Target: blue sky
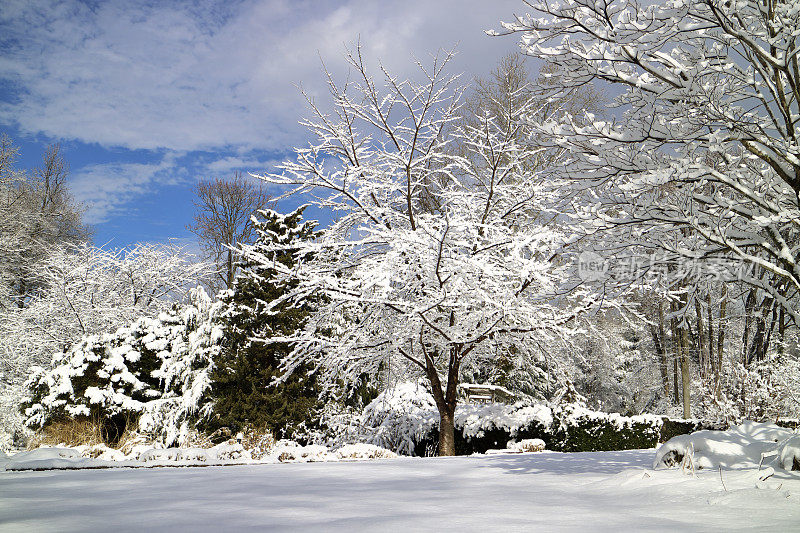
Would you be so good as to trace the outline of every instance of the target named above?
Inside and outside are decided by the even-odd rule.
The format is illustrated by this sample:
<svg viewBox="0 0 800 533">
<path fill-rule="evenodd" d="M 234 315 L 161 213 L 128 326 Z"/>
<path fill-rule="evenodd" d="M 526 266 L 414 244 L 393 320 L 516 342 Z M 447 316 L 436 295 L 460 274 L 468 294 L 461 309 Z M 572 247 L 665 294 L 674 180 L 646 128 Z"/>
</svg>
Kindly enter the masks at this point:
<svg viewBox="0 0 800 533">
<path fill-rule="evenodd" d="M 346 75 L 342 51 L 359 39 L 371 65 L 379 60 L 398 76 L 413 74 L 412 55 L 422 59 L 442 48 L 459 50 L 453 69 L 466 79 L 487 74 L 503 54 L 518 49 L 515 37 L 490 38 L 482 33 L 525 9 L 519 0 L 296 1 L 246 0 L 216 2 L 0 0 L 0 133 L 7 133 L 21 148 L 20 167 L 36 167 L 45 146 L 58 141 L 71 168 L 70 185 L 74 196 L 86 205 L 86 220 L 95 227 L 95 243 L 118 247 L 141 241 L 163 241 L 173 237 L 192 246 L 192 235 L 184 228 L 193 216 L 192 187 L 199 178 L 231 175 L 235 170 L 263 173 L 310 139 L 296 123 L 306 113 L 298 85 L 313 95 L 325 96 L 320 58 L 334 75 Z M 294 208 L 302 199 L 287 199 L 278 209 Z M 327 214 L 306 212 L 324 223 Z"/>
</svg>

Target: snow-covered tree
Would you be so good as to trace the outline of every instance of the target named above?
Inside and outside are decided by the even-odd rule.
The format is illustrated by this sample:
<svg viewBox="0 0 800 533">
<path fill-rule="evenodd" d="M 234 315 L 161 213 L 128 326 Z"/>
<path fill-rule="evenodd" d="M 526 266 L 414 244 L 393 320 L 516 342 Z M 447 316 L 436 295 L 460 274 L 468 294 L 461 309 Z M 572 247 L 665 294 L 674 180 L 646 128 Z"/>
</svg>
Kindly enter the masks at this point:
<svg viewBox="0 0 800 533">
<path fill-rule="evenodd" d="M 665 267 L 667 282 L 657 296 L 667 298 L 666 321 L 673 322 L 673 343 L 680 362 L 684 415 L 690 416 L 691 358 L 712 361 L 709 342 L 702 342 L 702 308 L 711 309 L 703 299 L 703 285 L 711 275 L 727 281 L 738 279 L 756 291 L 748 343 L 762 358 L 771 314 L 780 331 L 797 322 L 800 281 L 799 223 L 800 163 L 800 70 L 798 66 L 800 11 L 794 1 L 707 0 L 643 3 L 632 0 L 605 1 L 567 0 L 557 3 L 534 0 L 525 3 L 533 12 L 503 26 L 509 32 L 522 32 L 524 53 L 547 61 L 555 67 L 549 74 L 556 95 L 594 81 L 615 86 L 614 113 L 603 121 L 587 113 L 579 117 L 545 121 L 536 130 L 568 153 L 561 176 L 577 217 L 589 222 L 588 234 L 607 237 L 606 250 L 615 250 L 613 255 L 653 259 Z M 688 323 L 695 309 L 697 325 Z"/>
<path fill-rule="evenodd" d="M 504 25 L 509 32 L 522 32 L 524 52 L 552 63 L 552 86 L 565 92 L 595 80 L 617 86 L 614 116 L 602 121 L 590 116 L 546 122 L 539 130 L 571 154 L 563 166 L 573 198 L 585 193 L 584 215 L 612 226 L 638 224 L 640 240 L 673 256 L 708 262 L 715 259 L 733 269 L 741 279 L 760 289 L 783 308 L 787 321 L 799 318 L 794 301 L 800 288 L 798 234 L 800 179 L 800 76 L 798 66 L 800 11 L 794 1 L 677 0 L 665 3 L 643 3 L 632 0 L 604 1 L 568 0 L 556 3 L 534 0 L 525 3 L 534 13 Z M 664 232 L 650 231 L 646 228 L 674 228 Z M 761 273 L 766 271 L 774 277 L 768 282 Z"/>
<path fill-rule="evenodd" d="M 319 141 L 306 148 L 295 149 L 296 160 L 283 163 L 283 172 L 262 177 L 273 184 L 293 186 L 292 193 L 307 193 L 319 207 L 331 209 L 339 217 L 322 236 L 301 246 L 292 269 L 275 264 L 277 276 L 297 286 L 289 295 L 277 301 L 300 303 L 311 295 L 320 298 L 303 331 L 273 341 L 292 342 L 297 347 L 284 362 L 288 371 L 310 364 L 330 382 L 352 381 L 366 373 L 393 376 L 418 374 L 427 378 L 440 415 L 439 453 L 446 456 L 454 454 L 453 419 L 462 365 L 476 359 L 492 360 L 513 344 L 526 351 L 525 337 L 546 344 L 548 337 L 562 335 L 576 312 L 556 296 L 563 270 L 550 259 L 565 237 L 548 225 L 526 223 L 526 212 L 543 210 L 540 180 L 524 171 L 537 152 L 520 143 L 514 132 L 519 120 L 538 111 L 531 103 L 518 108 L 503 108 L 506 118 L 484 112 L 475 124 L 454 128 L 461 91 L 455 77 L 445 74 L 450 55 L 426 68 L 420 63 L 421 83 L 395 78 L 383 69 L 383 88 L 369 74 L 359 53 L 347 55 L 357 79 L 340 87 L 329 77 L 334 110 L 329 114 L 309 99 L 314 118 L 303 122 Z M 470 156 L 454 156 L 447 145 L 458 141 Z"/>
<path fill-rule="evenodd" d="M 0 139 L 0 310 L 11 305 L 24 308 L 30 299 L 43 285 L 40 275 L 39 263 L 47 257 L 53 249 L 66 245 L 84 243 L 91 232 L 82 222 L 83 208 L 72 199 L 67 186 L 68 166 L 62 157 L 58 145 L 48 147 L 42 156 L 42 166 L 28 171 L 16 168 L 17 146 L 4 134 Z"/>
<path fill-rule="evenodd" d="M 273 263 L 278 262 L 291 270 L 299 241 L 313 239 L 316 222 L 302 220 L 303 206 L 291 213 L 283 214 L 270 210 L 263 210 L 252 216 L 252 225 L 257 236 L 253 244 L 241 245 L 236 254 L 242 258 L 240 270 L 231 290 L 221 294 L 223 309 L 220 321 L 225 331 L 223 349 L 217 358 L 212 376 L 212 393 L 214 404 L 214 416 L 207 421 L 210 430 L 226 427 L 233 431 L 240 431 L 246 426 L 269 429 L 275 436 L 284 437 L 301 425 L 312 426 L 320 401 L 320 388 L 315 377 L 296 372 L 281 383 L 274 383 L 281 373 L 280 363 L 292 349 L 285 343 L 265 343 L 256 339 L 290 335 L 302 326 L 313 300 L 297 306 L 285 303 L 269 310 L 270 303 L 292 289 L 295 284 L 275 283 Z"/>
<path fill-rule="evenodd" d="M 234 249 L 241 244 L 251 244 L 255 235 L 252 217 L 258 210 L 270 207 L 270 199 L 260 182 L 237 171 L 231 178 L 225 179 L 219 178 L 208 180 L 201 180 L 195 187 L 195 213 L 193 222 L 186 228 L 196 235 L 201 246 L 209 259 L 213 260 L 217 266 L 217 274 L 214 279 L 209 281 L 212 287 L 226 289 L 232 288 L 240 259 Z"/>
<path fill-rule="evenodd" d="M 24 366 L 48 363 L 54 352 L 66 350 L 82 336 L 111 331 L 141 316 L 155 316 L 185 298 L 194 284 L 211 270 L 208 265 L 195 262 L 178 247 L 173 245 L 140 244 L 128 249 L 106 250 L 87 245 L 65 247 L 54 250 L 39 266 L 42 286 L 23 309 L 6 311 L 0 318 L 0 328 L 3 332 L 2 349 L 6 351 L 5 363 Z"/>
</svg>

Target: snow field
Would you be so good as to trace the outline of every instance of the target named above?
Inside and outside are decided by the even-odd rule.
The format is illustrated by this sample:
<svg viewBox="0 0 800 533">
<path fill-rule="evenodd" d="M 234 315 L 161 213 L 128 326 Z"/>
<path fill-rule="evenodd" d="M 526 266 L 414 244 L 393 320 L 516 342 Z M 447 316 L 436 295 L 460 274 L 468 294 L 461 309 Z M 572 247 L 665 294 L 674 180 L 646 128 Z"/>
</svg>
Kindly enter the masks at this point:
<svg viewBox="0 0 800 533">
<path fill-rule="evenodd" d="M 614 531 L 795 531 L 800 523 L 800 473 L 777 471 L 764 482 L 756 469 L 729 471 L 701 470 L 690 476 L 677 469 L 652 471 L 653 449 L 612 452 L 514 454 L 443 458 L 405 458 L 359 462 L 230 466 L 226 467 L 131 469 L 31 472 L 0 472 L 0 528 L 4 531 L 109 531 L 175 530 L 188 531 L 428 531 Z"/>
</svg>

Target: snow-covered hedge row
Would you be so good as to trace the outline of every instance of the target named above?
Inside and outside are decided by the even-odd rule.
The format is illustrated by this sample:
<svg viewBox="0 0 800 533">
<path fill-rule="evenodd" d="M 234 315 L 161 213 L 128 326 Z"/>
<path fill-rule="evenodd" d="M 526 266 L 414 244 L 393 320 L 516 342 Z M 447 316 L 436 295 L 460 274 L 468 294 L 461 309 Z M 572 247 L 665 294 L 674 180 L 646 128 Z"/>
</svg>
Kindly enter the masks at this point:
<svg viewBox="0 0 800 533">
<path fill-rule="evenodd" d="M 186 466 L 200 466 L 261 463 L 355 461 L 397 458 L 393 452 L 373 445 L 361 443 L 346 445 L 333 450 L 321 445 L 304 446 L 292 441 L 279 441 L 264 454 L 256 456 L 239 442 L 225 442 L 209 448 L 158 448 L 139 446 L 127 453 L 102 445 L 69 447 L 44 447 L 8 455 L 0 450 L 0 470 L 60 470 L 129 467 Z"/>
<path fill-rule="evenodd" d="M 138 420 L 139 429 L 166 445 L 182 441 L 188 435 L 190 418 L 205 415 L 210 407 L 206 395 L 209 385 L 209 374 L 222 337 L 222 329 L 214 320 L 220 305 L 212 302 L 201 288 L 192 293 L 191 305 L 170 313 L 162 313 L 156 318 L 141 318 L 111 334 L 87 336 L 65 352 L 56 354 L 49 369 L 37 368 L 26 385 L 31 393 L 24 406 L 27 426 L 41 428 L 54 421 L 78 418 L 92 418 L 120 430 L 120 420 Z"/>
<path fill-rule="evenodd" d="M 661 416 L 645 415 L 626 417 L 618 414 L 594 411 L 576 404 L 554 406 L 519 402 L 514 404 L 462 404 L 457 407 L 455 415 L 455 442 L 457 454 L 485 453 L 489 449 L 504 448 L 508 442 L 524 439 L 542 439 L 550 451 L 594 451 L 650 448 L 676 435 L 714 426 L 701 421 L 674 421 Z M 430 455 L 437 449 L 439 416 L 432 397 L 422 386 L 412 383 L 401 383 L 380 395 L 364 409 L 361 422 L 365 441 L 407 455 Z"/>
</svg>

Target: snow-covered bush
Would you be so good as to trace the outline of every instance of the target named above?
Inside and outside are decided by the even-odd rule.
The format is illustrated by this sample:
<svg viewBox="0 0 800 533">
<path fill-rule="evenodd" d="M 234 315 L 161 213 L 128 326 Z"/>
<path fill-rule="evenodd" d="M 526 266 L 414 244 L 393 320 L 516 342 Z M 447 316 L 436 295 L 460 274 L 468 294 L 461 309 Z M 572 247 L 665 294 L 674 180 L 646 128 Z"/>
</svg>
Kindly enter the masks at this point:
<svg viewBox="0 0 800 533">
<path fill-rule="evenodd" d="M 166 445 L 184 440 L 188 434 L 192 418 L 207 415 L 209 404 L 206 397 L 209 385 L 208 376 L 223 333 L 214 319 L 220 305 L 212 302 L 201 288 L 193 292 L 190 304 L 182 309 L 160 314 L 157 318 L 141 318 L 111 334 L 91 335 L 84 338 L 65 352 L 56 354 L 49 369 L 37 369 L 27 384 L 31 396 L 25 405 L 26 425 L 38 429 L 50 423 L 77 418 L 88 418 L 100 421 L 106 429 L 105 439 L 115 441 L 120 437 L 129 420 L 138 419 L 139 429 Z"/>
<path fill-rule="evenodd" d="M 356 459 L 360 460 L 367 459 L 373 459 L 396 458 L 397 454 L 387 449 L 371 444 L 357 443 L 359 444 L 347 444 L 338 449 L 335 453 L 339 459 Z"/>
<path fill-rule="evenodd" d="M 399 454 L 413 455 L 416 447 L 437 424 L 438 416 L 433 396 L 418 382 L 401 382 L 394 387 L 386 390 L 364 408 L 362 415 L 362 427 L 369 432 L 365 437 L 368 442 L 394 451 Z"/>
<path fill-rule="evenodd" d="M 437 431 L 439 418 L 432 395 L 420 383 L 402 382 L 386 390 L 364 408 L 361 421 L 364 431 L 363 440 L 405 455 L 425 455 Z M 455 410 L 456 444 L 456 453 L 473 453 L 466 449 L 465 442 L 474 442 L 479 449 L 495 447 L 513 438 L 532 438 L 540 435 L 553 422 L 551 409 L 543 405 L 532 405 L 521 401 L 512 405 L 496 403 L 488 404 L 461 404 Z"/>
<path fill-rule="evenodd" d="M 494 403 L 482 404 L 458 404 L 455 413 L 455 446 L 457 455 L 466 455 L 504 447 L 509 442 L 522 442 L 532 439 L 540 439 L 550 451 L 597 451 L 650 448 L 675 436 L 700 430 L 721 429 L 718 423 L 701 420 L 683 420 L 654 415 L 625 416 L 587 409 L 580 395 L 565 394 L 561 403 L 549 404 L 520 401 L 513 404 Z M 402 382 L 383 392 L 363 410 L 360 416 L 352 413 L 340 417 L 346 420 L 336 427 L 348 427 L 347 437 L 339 439 L 329 437 L 320 441 L 334 446 L 355 442 L 365 442 L 387 448 L 401 455 L 431 455 L 436 449 L 438 415 L 431 396 L 420 383 Z"/>
<path fill-rule="evenodd" d="M 171 311 L 177 302 L 185 303 L 190 300 L 191 288 L 210 274 L 210 264 L 193 262 L 193 257 L 174 245 L 139 244 L 125 249 L 105 249 L 87 245 L 53 248 L 35 267 L 37 279 L 36 290 L 26 297 L 24 306 L 12 305 L 0 309 L 0 443 L 16 435 L 17 444 L 22 444 L 24 433 L 28 433 L 18 410 L 25 393 L 25 383 L 30 377 L 34 368 L 49 365 L 54 354 L 66 350 L 88 336 L 114 332 L 141 317 L 156 318 L 159 314 Z"/>
<path fill-rule="evenodd" d="M 329 460 L 329 451 L 326 446 L 313 444 L 304 446 L 294 441 L 288 440 L 279 440 L 270 454 L 276 457 L 279 462 L 316 462 Z"/>
</svg>

